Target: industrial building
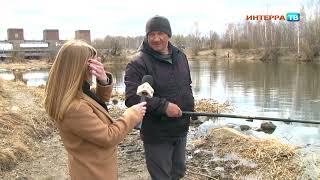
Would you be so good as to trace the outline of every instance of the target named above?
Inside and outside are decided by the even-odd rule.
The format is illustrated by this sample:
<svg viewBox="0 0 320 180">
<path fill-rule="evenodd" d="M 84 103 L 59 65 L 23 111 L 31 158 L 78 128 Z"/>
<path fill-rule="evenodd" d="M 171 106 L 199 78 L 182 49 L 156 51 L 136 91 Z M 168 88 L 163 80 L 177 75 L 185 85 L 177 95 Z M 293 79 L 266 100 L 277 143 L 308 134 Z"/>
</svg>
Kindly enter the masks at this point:
<svg viewBox="0 0 320 180">
<path fill-rule="evenodd" d="M 47 58 L 51 59 L 55 56 L 60 47 L 66 40 L 60 40 L 59 35 L 59 29 L 47 29 L 43 30 L 43 40 L 25 40 L 24 35 L 24 30 L 19 28 L 8 28 L 7 31 L 7 40 L 0 40 L 0 60 L 3 60 L 7 58 L 35 59 Z M 91 39 L 90 30 L 76 30 L 75 33 L 75 39 L 81 39 L 87 42 L 91 43 Z"/>
</svg>

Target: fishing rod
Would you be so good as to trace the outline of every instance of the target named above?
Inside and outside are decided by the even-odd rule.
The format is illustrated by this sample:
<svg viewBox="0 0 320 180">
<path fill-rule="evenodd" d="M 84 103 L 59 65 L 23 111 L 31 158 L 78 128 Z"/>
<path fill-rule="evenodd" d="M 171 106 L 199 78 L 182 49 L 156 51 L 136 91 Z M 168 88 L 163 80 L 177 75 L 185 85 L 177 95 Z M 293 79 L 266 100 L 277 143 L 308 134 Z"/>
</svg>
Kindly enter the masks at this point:
<svg viewBox="0 0 320 180">
<path fill-rule="evenodd" d="M 287 118 L 288 119 L 280 118 L 267 117 L 251 116 L 238 115 L 226 114 L 211 113 L 205 112 L 199 112 L 183 111 L 182 113 L 183 115 L 192 116 L 199 116 L 216 117 L 222 117 L 233 118 L 237 118 L 253 120 L 263 120 L 278 121 L 290 123 L 294 122 L 297 123 L 314 124 L 320 124 L 320 121 L 312 121 L 298 120 Z"/>
</svg>

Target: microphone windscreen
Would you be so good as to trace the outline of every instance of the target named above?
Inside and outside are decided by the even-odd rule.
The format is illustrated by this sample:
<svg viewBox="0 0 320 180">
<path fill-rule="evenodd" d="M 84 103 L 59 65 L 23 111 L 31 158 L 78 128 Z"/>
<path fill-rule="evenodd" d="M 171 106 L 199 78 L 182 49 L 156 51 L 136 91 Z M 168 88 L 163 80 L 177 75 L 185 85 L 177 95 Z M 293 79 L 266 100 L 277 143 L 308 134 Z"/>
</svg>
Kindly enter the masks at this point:
<svg viewBox="0 0 320 180">
<path fill-rule="evenodd" d="M 153 77 L 150 75 L 144 75 L 142 79 L 141 84 L 145 83 L 145 82 L 149 83 L 150 86 L 153 86 Z"/>
</svg>

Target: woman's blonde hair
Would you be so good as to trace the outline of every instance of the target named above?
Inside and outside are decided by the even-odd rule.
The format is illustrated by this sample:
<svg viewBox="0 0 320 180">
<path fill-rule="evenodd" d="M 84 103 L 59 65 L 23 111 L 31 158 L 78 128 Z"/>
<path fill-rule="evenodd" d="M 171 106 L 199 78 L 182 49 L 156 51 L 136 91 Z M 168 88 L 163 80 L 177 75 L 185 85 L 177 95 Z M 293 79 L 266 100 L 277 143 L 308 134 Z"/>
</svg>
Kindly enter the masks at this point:
<svg viewBox="0 0 320 180">
<path fill-rule="evenodd" d="M 58 121 L 62 120 L 64 115 L 70 104 L 75 98 L 78 92 L 82 92 L 82 85 L 87 76 L 88 63 L 88 59 L 96 57 L 97 52 L 94 48 L 85 42 L 80 40 L 72 40 L 65 43 L 60 49 L 56 57 L 49 73 L 48 80 L 45 91 L 45 108 L 50 117 L 54 119 L 52 120 Z"/>
</svg>

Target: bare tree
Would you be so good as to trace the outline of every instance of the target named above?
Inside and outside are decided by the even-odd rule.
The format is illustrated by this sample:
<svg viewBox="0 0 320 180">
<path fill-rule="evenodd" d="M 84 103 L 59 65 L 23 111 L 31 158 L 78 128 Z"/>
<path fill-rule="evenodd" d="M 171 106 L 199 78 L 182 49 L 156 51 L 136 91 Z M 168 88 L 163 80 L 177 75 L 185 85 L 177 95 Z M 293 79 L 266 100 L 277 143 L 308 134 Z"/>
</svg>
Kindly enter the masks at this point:
<svg viewBox="0 0 320 180">
<path fill-rule="evenodd" d="M 194 24 L 194 32 L 188 36 L 189 42 L 192 52 L 193 55 L 198 55 L 199 50 L 200 52 L 201 46 L 201 41 L 200 32 L 198 27 L 198 23 L 196 21 Z"/>
<path fill-rule="evenodd" d="M 171 39 L 171 42 L 177 46 L 177 47 L 181 49 L 185 49 L 186 47 L 186 38 L 182 35 L 173 35 Z"/>
<path fill-rule="evenodd" d="M 209 49 L 212 49 L 210 50 L 217 48 L 217 44 L 219 43 L 219 36 L 216 32 L 211 30 L 209 33 L 209 38 L 208 43 Z"/>
</svg>

